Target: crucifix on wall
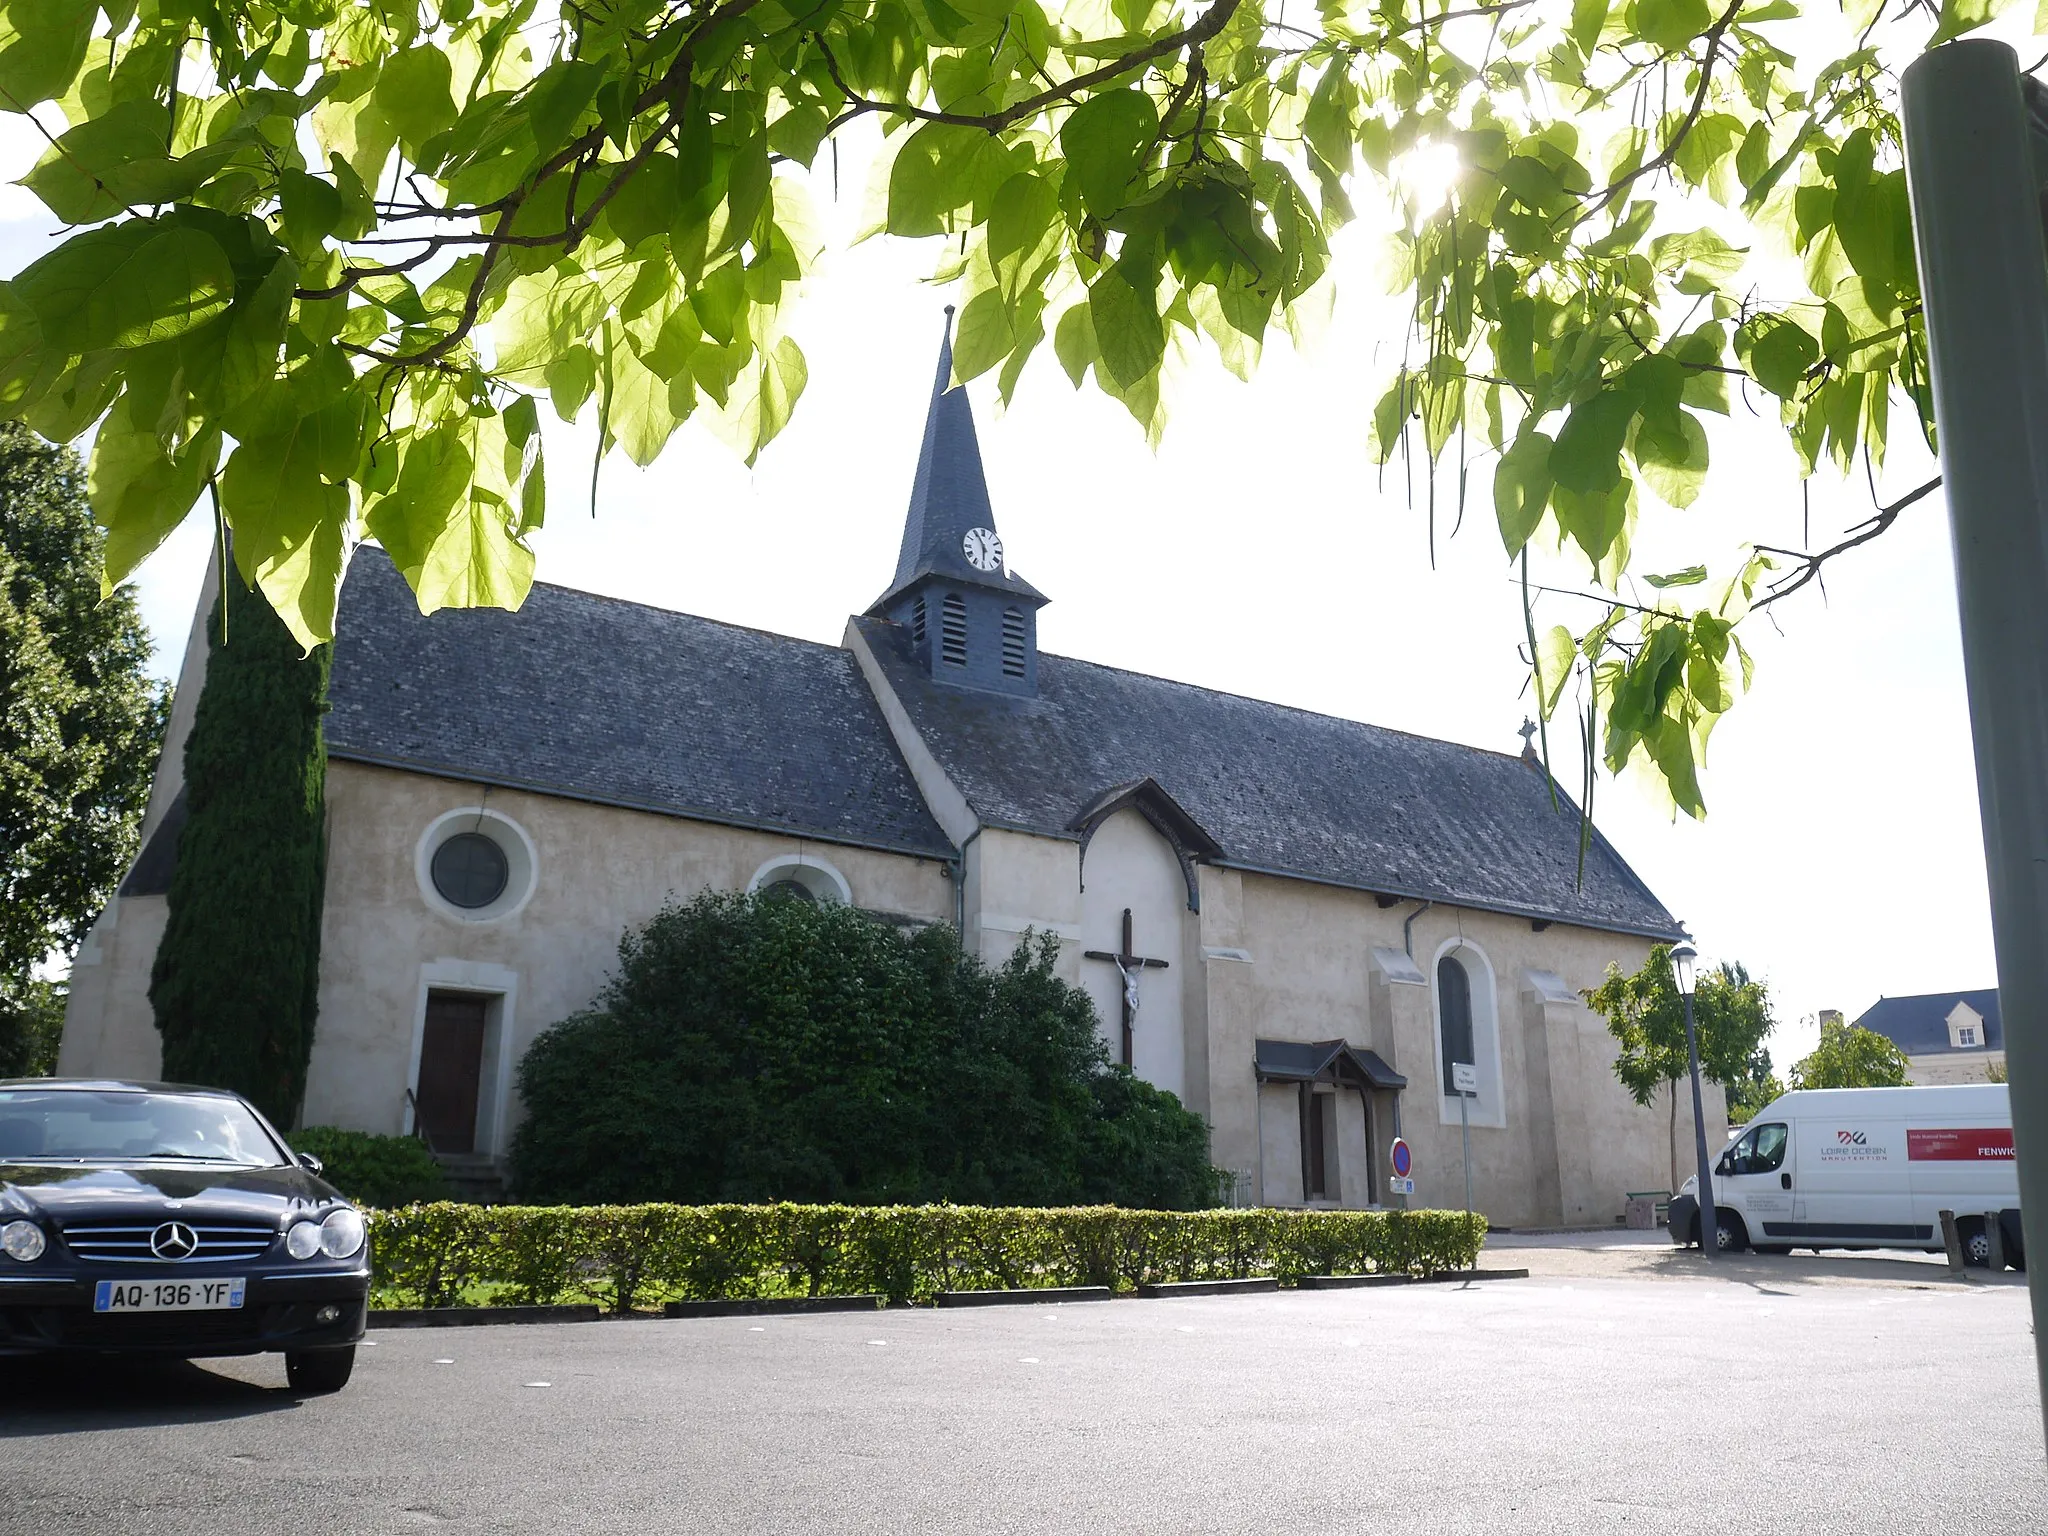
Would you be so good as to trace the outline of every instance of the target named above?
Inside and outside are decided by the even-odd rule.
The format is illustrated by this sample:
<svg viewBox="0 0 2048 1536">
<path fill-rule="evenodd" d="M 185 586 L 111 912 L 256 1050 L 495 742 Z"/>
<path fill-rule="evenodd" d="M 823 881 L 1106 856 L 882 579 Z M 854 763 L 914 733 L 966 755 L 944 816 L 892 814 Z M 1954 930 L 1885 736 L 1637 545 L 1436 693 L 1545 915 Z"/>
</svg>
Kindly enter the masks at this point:
<svg viewBox="0 0 2048 1536">
<path fill-rule="evenodd" d="M 1139 972 L 1146 968 L 1168 969 L 1167 960 L 1140 956 L 1134 953 L 1132 911 L 1124 908 L 1122 915 L 1121 947 L 1118 952 L 1084 951 L 1085 958 L 1111 963 L 1117 967 L 1122 981 L 1121 996 L 1121 1020 L 1122 1062 L 1127 1067 L 1132 1065 L 1133 1028 L 1140 1003 L 1138 980 Z"/>
</svg>

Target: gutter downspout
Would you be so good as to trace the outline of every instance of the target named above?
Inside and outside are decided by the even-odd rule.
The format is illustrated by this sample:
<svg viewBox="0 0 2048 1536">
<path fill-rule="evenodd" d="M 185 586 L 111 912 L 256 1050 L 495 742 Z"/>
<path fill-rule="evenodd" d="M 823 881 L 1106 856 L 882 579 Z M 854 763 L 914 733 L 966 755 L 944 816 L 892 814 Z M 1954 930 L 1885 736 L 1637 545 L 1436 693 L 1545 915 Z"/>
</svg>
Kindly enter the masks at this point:
<svg viewBox="0 0 2048 1536">
<path fill-rule="evenodd" d="M 1407 915 L 1403 925 L 1404 951 L 1412 962 L 1414 957 L 1412 931 L 1414 921 L 1435 905 L 1434 899 L 1423 899 L 1419 906 Z M 1400 1095 L 1396 1093 L 1393 1097 L 1393 1128 L 1396 1139 L 1402 1136 Z"/>
<path fill-rule="evenodd" d="M 949 876 L 955 885 L 956 939 L 965 953 L 965 863 L 968 849 L 981 835 L 983 828 L 978 824 L 974 831 L 963 840 L 954 858 L 948 862 L 947 868 Z"/>
<path fill-rule="evenodd" d="M 1435 905 L 1434 899 L 1424 899 L 1416 909 L 1410 912 L 1404 922 L 1403 932 L 1404 940 L 1404 950 L 1411 961 L 1414 957 L 1412 938 L 1412 927 L 1415 920 Z"/>
</svg>

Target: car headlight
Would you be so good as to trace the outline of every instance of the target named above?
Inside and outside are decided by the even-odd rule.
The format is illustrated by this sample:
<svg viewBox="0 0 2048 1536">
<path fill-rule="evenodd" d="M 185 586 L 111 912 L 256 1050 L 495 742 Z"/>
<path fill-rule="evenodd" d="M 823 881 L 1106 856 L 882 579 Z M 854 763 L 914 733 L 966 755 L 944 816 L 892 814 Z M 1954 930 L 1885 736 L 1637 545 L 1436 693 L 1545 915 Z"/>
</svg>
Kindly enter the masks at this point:
<svg viewBox="0 0 2048 1536">
<path fill-rule="evenodd" d="M 362 1248 L 365 1238 L 365 1225 L 359 1213 L 349 1208 L 342 1208 L 334 1211 L 326 1217 L 320 1228 L 320 1249 L 328 1258 L 344 1259 L 352 1256 Z"/>
<path fill-rule="evenodd" d="M 293 1258 L 302 1260 L 314 1257 L 321 1249 L 321 1225 L 311 1220 L 303 1220 L 296 1223 L 287 1231 L 286 1240 L 287 1251 Z"/>
<path fill-rule="evenodd" d="M 15 1220 L 0 1228 L 0 1249 L 16 1261 L 26 1263 L 36 1261 L 45 1252 L 46 1240 L 40 1227 L 31 1221 Z"/>
</svg>

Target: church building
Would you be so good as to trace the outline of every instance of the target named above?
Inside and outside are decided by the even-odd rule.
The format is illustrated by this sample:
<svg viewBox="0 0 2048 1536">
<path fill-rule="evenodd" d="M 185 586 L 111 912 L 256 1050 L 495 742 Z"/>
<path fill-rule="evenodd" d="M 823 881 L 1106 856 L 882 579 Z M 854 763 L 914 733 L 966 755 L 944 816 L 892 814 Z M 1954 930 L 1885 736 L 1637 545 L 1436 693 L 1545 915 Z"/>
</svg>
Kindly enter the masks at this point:
<svg viewBox="0 0 2048 1536">
<path fill-rule="evenodd" d="M 391 1133 L 424 1130 L 437 1153 L 475 1177 L 501 1165 L 520 1114 L 514 1066 L 539 1032 L 589 1004 L 613 966 L 621 933 L 704 888 L 763 890 L 856 906 L 891 924 L 950 924 L 991 963 L 1035 931 L 1059 936 L 1061 974 L 1093 996 L 1108 1053 L 1204 1116 L 1239 1205 L 1462 1205 L 1461 1109 L 1469 1130 L 1473 1203 L 1499 1225 L 1612 1223 L 1629 1193 L 1664 1189 L 1670 1169 L 1668 1103 L 1637 1107 L 1612 1074 L 1616 1045 L 1581 997 L 1614 962 L 1631 971 L 1680 925 L 1597 831 L 1580 870 L 1580 814 L 1531 755 L 1489 752 L 1040 652 L 1036 616 L 1048 599 L 1008 564 L 968 405 L 942 348 L 894 577 L 830 646 L 539 583 L 520 612 L 445 610 L 424 618 L 386 555 L 357 549 L 341 597 L 327 726 L 329 846 L 317 1029 L 303 1122 Z M 207 593 L 196 614 L 137 862 L 75 959 L 60 1071 L 152 1079 L 162 1060 L 146 992 L 183 816 L 181 756 L 205 673 Z M 1414 1195 L 1392 1195 L 1388 1148 L 1398 1134 L 1413 1148 Z M 1709 1085 L 1709 1130 L 1725 1123 L 1721 1091 Z M 1680 1095 L 1678 1143 L 1690 1146 L 1689 1095 Z"/>
</svg>

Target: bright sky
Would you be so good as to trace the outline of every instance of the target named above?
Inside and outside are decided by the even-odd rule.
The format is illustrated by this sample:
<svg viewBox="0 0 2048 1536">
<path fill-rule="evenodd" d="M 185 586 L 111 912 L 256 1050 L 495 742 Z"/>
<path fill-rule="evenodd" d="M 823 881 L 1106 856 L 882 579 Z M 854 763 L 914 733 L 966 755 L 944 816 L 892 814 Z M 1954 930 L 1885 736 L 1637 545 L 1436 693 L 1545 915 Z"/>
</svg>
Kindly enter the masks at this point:
<svg viewBox="0 0 2048 1536">
<path fill-rule="evenodd" d="M 1053 599 L 1039 621 L 1045 649 L 1497 750 L 1514 751 L 1525 712 L 1522 619 L 1482 472 L 1474 475 L 1464 528 L 1441 495 L 1434 570 L 1424 507 L 1408 502 L 1398 461 L 1383 474 L 1368 458 L 1368 421 L 1398 350 L 1402 314 L 1374 296 L 1372 233 L 1355 229 L 1340 243 L 1336 320 L 1309 357 L 1274 345 L 1251 386 L 1206 360 L 1192 370 L 1156 453 L 1115 401 L 1071 389 L 1047 346 L 1005 413 L 985 380 L 971 386 L 997 519 L 1011 565 Z M 1780 1023 L 1772 1054 L 1780 1071 L 1812 1045 L 1817 1008 L 1859 1012 L 1880 996 L 1995 984 L 1945 508 L 1937 495 L 1914 506 L 1885 537 L 1830 567 L 1826 596 L 1812 588 L 1746 637 L 1758 663 L 1755 690 L 1716 732 L 1705 781 L 1707 821 L 1671 820 L 1645 784 L 1602 781 L 1595 820 L 1713 958 L 1739 959 L 1770 982 Z M 541 579 L 827 642 L 882 591 L 892 572 L 947 296 L 921 282 L 937 251 L 887 240 L 846 248 L 859 216 L 861 173 L 847 154 L 837 205 L 828 179 L 815 190 L 835 238 L 795 320 L 811 379 L 794 421 L 751 472 L 703 427 L 687 425 L 646 472 L 616 455 L 604 465 L 595 517 L 588 501 L 592 429 L 558 428 L 548 436 L 550 523 L 536 539 Z M 1689 512 L 1649 511 L 1638 540 L 1652 570 L 1725 559 L 1742 540 L 1801 545 L 1801 490 L 1773 411 L 1752 419 L 1742 408 L 1714 438 L 1709 490 Z M 209 529 L 195 518 L 146 565 L 137 581 L 164 675 L 174 672 L 207 556 Z M 26 191 L 0 187 L 0 271 L 12 273 L 45 248 L 53 225 Z M 1815 545 L 1864 516 L 1870 493 L 1822 478 L 1812 488 Z M 1932 473 L 1923 446 L 1900 435 L 1884 488 L 1892 495 Z M 10 117 L 0 167 L 27 168 L 40 149 Z M 1586 604 L 1553 596 L 1539 606 L 1538 623 L 1587 624 Z M 1551 735 L 1561 780 L 1580 782 L 1570 721 Z"/>
</svg>

